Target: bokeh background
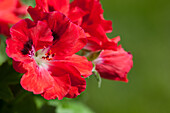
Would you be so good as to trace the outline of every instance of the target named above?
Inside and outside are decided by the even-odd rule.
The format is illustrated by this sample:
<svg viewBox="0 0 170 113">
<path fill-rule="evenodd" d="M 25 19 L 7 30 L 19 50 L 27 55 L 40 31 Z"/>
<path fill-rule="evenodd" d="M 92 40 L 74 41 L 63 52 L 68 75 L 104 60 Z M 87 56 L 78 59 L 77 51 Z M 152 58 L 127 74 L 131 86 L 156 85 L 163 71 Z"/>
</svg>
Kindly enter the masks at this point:
<svg viewBox="0 0 170 113">
<path fill-rule="evenodd" d="M 42 97 L 38 96 L 26 91 L 21 92 L 20 96 L 16 96 L 16 99 L 9 101 L 5 104 L 2 104 L 5 102 L 0 100 L 0 102 L 2 113 L 6 112 L 11 113 L 54 113 L 56 108 L 53 106 L 57 106 L 58 110 L 56 111 L 59 113 L 106 113 L 170 113 L 170 1 L 168 0 L 101 0 L 102 5 L 104 10 L 104 17 L 108 20 L 113 20 L 113 32 L 107 35 L 111 38 L 118 36 L 121 36 L 121 41 L 120 43 L 126 51 L 130 51 L 133 55 L 134 66 L 128 75 L 129 82 L 127 83 L 113 81 L 102 79 L 102 84 L 100 88 L 99 88 L 95 77 L 93 76 L 87 79 L 87 88 L 85 92 L 76 99 L 65 99 L 61 101 L 45 101 Z M 23 0 L 23 2 L 28 3 L 34 6 L 33 0 Z M 10 86 L 14 89 L 21 86 L 20 85 L 16 86 Z M 41 110 L 37 111 L 37 108 L 41 108 Z M 13 108 L 12 112 L 9 110 Z M 71 110 L 68 109 L 75 109 Z"/>
<path fill-rule="evenodd" d="M 126 51 L 130 51 L 133 55 L 134 65 L 132 69 L 128 75 L 129 83 L 125 83 L 106 80 L 102 79 L 102 87 L 98 89 L 95 79 L 88 79 L 88 86 L 83 98 L 83 102 L 84 102 L 92 109 L 97 113 L 170 113 L 170 1 L 168 0 L 101 0 L 104 10 L 104 16 L 105 18 L 113 21 L 113 33 L 108 35 L 110 38 L 119 35 L 121 36 L 121 43 Z"/>
</svg>

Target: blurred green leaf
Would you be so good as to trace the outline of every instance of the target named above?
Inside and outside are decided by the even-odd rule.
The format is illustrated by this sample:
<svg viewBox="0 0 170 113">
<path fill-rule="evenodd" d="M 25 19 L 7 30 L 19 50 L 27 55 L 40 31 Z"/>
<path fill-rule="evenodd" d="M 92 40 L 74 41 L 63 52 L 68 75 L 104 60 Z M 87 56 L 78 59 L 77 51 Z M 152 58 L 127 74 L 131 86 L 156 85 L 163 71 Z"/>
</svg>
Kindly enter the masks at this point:
<svg viewBox="0 0 170 113">
<path fill-rule="evenodd" d="M 11 100 L 13 97 L 12 91 L 10 90 L 9 85 L 16 84 L 20 83 L 19 82 L 20 77 L 18 73 L 13 69 L 13 67 L 6 62 L 7 63 L 5 63 L 1 66 L 0 67 L 0 74 L 1 72 L 0 77 L 1 77 L 0 82 L 0 99 L 2 99 L 6 101 Z"/>
<path fill-rule="evenodd" d="M 0 99 L 6 100 L 7 101 L 12 99 L 13 97 L 13 95 L 11 91 L 7 85 L 5 83 L 4 85 L 0 85 Z"/>
<path fill-rule="evenodd" d="M 7 84 L 15 84 L 19 83 L 20 77 L 19 75 L 21 75 L 15 71 L 12 66 L 7 63 L 5 63 L 1 66 L 0 67 L 0 73 L 1 73 L 0 77 L 1 77 L 0 81 L 0 85 Z"/>
<path fill-rule="evenodd" d="M 2 35 L 0 35 L 0 67 L 8 58 L 6 52 L 6 37 Z"/>
<path fill-rule="evenodd" d="M 49 103 L 48 104 L 52 106 L 55 106 L 56 108 L 56 113 L 95 113 L 92 111 L 86 106 L 82 103 L 74 101 L 68 100 L 61 100 L 63 101 L 55 100 L 51 100 L 47 102 Z"/>
<path fill-rule="evenodd" d="M 21 0 L 22 2 L 28 6 L 36 7 L 35 6 L 35 0 Z"/>
<path fill-rule="evenodd" d="M 56 110 L 56 113 L 93 113 L 88 107 L 83 104 L 79 102 L 64 102 L 66 103 L 59 104 Z"/>
<path fill-rule="evenodd" d="M 26 95 L 25 93 L 23 96 L 15 101 L 13 107 L 13 111 L 16 113 L 38 113 L 38 110 L 35 103 L 33 96 L 29 94 Z"/>
</svg>

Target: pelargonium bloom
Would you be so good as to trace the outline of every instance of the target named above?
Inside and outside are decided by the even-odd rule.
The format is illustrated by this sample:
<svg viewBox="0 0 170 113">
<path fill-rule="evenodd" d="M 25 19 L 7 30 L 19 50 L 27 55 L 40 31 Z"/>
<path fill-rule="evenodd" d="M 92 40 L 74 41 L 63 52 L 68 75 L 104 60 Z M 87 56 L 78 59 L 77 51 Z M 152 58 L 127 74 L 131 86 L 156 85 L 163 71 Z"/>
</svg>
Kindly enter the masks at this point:
<svg viewBox="0 0 170 113">
<path fill-rule="evenodd" d="M 9 29 L 8 25 L 10 24 L 14 24 L 18 22 L 20 20 L 22 20 L 17 16 L 25 15 L 26 13 L 26 6 L 22 4 L 19 0 L 0 0 L 0 33 L 4 34 L 8 36 L 9 36 Z"/>
<path fill-rule="evenodd" d="M 84 48 L 91 51 L 102 51 L 99 56 L 94 62 L 96 66 L 96 70 L 100 73 L 101 77 L 110 79 L 115 80 L 119 80 L 127 82 L 127 74 L 130 70 L 133 64 L 132 58 L 131 54 L 123 50 L 122 46 L 117 46 L 117 44 L 120 39 L 119 37 L 113 39 L 109 39 L 106 34 L 112 31 L 112 22 L 108 21 L 103 18 L 103 10 L 99 1 L 100 0 L 74 0 L 69 6 L 69 0 L 64 0 L 61 2 L 58 0 L 36 0 L 37 4 L 35 8 L 31 8 L 27 9 L 35 21 L 44 19 L 44 13 L 42 12 L 52 12 L 57 10 L 62 13 L 63 13 L 69 17 L 73 22 L 82 27 L 85 31 L 88 42 Z M 62 4 L 59 6 L 55 5 L 57 4 Z M 39 15 L 40 16 L 35 16 L 35 15 Z M 108 59 L 107 57 L 103 56 L 108 56 Z M 64 10 L 61 9 L 66 9 Z"/>
<path fill-rule="evenodd" d="M 86 46 L 84 48 L 92 51 L 96 51 L 98 50 L 105 49 L 108 44 L 108 46 L 107 48 L 115 49 L 116 48 L 116 44 L 114 42 L 110 42 L 106 35 L 106 33 L 108 33 L 112 31 L 112 22 L 104 19 L 103 16 L 103 12 L 104 12 L 99 1 L 100 0 L 75 0 L 69 4 L 69 0 L 36 0 L 36 8 L 40 8 L 43 9 L 44 12 L 47 12 L 58 11 L 62 13 L 70 18 L 70 20 L 83 28 L 86 33 L 86 36 L 88 40 L 88 42 Z"/>
<path fill-rule="evenodd" d="M 102 78 L 113 80 L 128 82 L 127 75 L 128 71 L 129 72 L 133 65 L 132 56 L 129 52 L 124 51 L 124 50 L 121 46 L 120 44 L 117 48 L 117 50 L 105 50 L 101 51 L 100 55 L 98 57 L 94 62 L 96 66 L 97 67 L 95 67 L 98 72 Z M 113 38 L 112 41 L 116 42 L 117 44 L 120 39 L 120 37 L 115 37 L 117 38 Z"/>
<path fill-rule="evenodd" d="M 13 26 L 10 31 L 12 36 L 6 40 L 7 46 L 6 51 L 9 57 L 10 57 L 14 60 L 13 65 L 15 70 L 19 72 L 24 74 L 21 79 L 21 84 L 23 88 L 36 94 L 40 94 L 46 99 L 53 99 L 58 98 L 59 100 L 64 97 L 73 98 L 75 97 L 85 90 L 86 86 L 86 82 L 84 78 L 91 75 L 92 65 L 85 57 L 76 55 L 74 54 L 84 47 L 86 43 L 86 39 L 84 31 L 78 26 L 74 24 L 66 17 L 62 14 L 58 12 L 54 12 L 50 13 L 45 13 L 45 17 L 43 21 L 38 21 L 34 22 L 28 19 L 22 20 Z"/>
</svg>

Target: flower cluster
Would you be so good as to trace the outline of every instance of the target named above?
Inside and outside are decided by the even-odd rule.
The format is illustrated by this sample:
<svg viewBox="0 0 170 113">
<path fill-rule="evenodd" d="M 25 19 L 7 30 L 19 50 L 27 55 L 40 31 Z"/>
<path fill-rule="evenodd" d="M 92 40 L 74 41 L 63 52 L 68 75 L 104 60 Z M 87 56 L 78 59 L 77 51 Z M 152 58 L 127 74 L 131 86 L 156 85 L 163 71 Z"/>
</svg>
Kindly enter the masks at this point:
<svg viewBox="0 0 170 113">
<path fill-rule="evenodd" d="M 11 23 L 16 23 L 10 30 L 10 37 L 6 41 L 7 45 L 6 50 L 7 55 L 13 59 L 13 68 L 20 73 L 24 73 L 21 79 L 21 85 L 24 89 L 32 92 L 35 94 L 40 94 L 47 100 L 58 98 L 59 100 L 64 98 L 62 97 L 75 98 L 86 89 L 86 82 L 85 78 L 93 74 L 98 73 L 103 78 L 113 80 L 128 82 L 127 74 L 133 66 L 132 56 L 130 53 L 125 51 L 118 43 L 120 41 L 120 37 L 109 39 L 106 34 L 107 33 L 112 32 L 112 22 L 104 19 L 103 14 L 103 10 L 99 1 L 100 0 L 74 0 L 71 4 L 69 0 L 36 0 L 36 4 L 35 8 L 29 6 L 28 11 L 33 20 L 25 19 L 20 20 L 16 15 L 25 13 L 21 4 L 17 5 L 13 3 L 9 8 L 5 9 L 0 4 L 0 15 L 8 12 L 14 17 L 14 13 L 16 18 L 11 21 L 5 15 L 0 21 L 0 32 L 5 34 L 5 27 L 1 26 L 2 21 L 4 26 Z M 19 0 L 4 0 L 3 3 L 11 1 L 19 3 Z M 79 55 L 75 54 L 80 51 Z M 16 21 L 20 21 L 17 24 Z"/>
</svg>

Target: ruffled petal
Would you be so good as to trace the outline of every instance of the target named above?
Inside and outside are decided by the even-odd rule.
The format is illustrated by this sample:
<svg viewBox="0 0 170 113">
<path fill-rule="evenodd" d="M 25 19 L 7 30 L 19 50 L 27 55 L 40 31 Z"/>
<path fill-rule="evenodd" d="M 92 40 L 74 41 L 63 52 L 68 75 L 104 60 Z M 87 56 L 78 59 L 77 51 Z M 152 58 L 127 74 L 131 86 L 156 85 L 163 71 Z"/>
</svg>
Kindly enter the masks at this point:
<svg viewBox="0 0 170 113">
<path fill-rule="evenodd" d="M 60 82 L 56 82 L 55 86 L 52 89 L 48 90 L 43 94 L 44 98 L 49 99 L 53 99 L 58 98 L 59 100 L 66 96 L 67 94 L 67 97 L 73 98 L 80 94 L 81 92 L 85 90 L 86 86 L 86 82 L 84 78 L 82 78 L 79 72 L 76 68 L 69 64 L 65 61 L 51 61 L 49 67 L 49 71 L 53 73 L 51 74 L 57 81 L 59 80 Z"/>
<path fill-rule="evenodd" d="M 58 99 L 60 100 L 64 98 L 62 97 L 66 97 L 65 96 L 69 91 L 71 86 L 70 79 L 68 74 L 61 74 L 57 73 L 56 72 L 57 76 L 55 75 L 53 76 L 54 80 L 54 86 L 50 89 L 41 94 L 44 98 L 48 100 L 53 99 L 59 98 Z"/>
<path fill-rule="evenodd" d="M 91 62 L 87 60 L 87 58 L 83 56 L 75 55 L 75 54 L 72 56 L 67 58 L 68 62 L 75 67 L 76 67 L 76 69 L 80 72 L 82 76 L 86 78 L 87 77 L 91 75 L 92 73 L 93 66 Z"/>
<path fill-rule="evenodd" d="M 36 7 L 40 7 L 45 11 L 47 12 L 58 11 L 62 13 L 67 16 L 68 15 L 69 7 L 69 0 L 36 0 Z"/>
<path fill-rule="evenodd" d="M 49 7 L 49 11 L 58 11 L 62 13 L 67 16 L 68 15 L 69 7 L 69 0 L 48 0 Z"/>
<path fill-rule="evenodd" d="M 81 49 L 86 45 L 87 41 L 84 31 L 78 26 L 74 24 L 66 17 L 62 14 L 58 12 L 49 13 L 49 14 L 47 18 L 47 22 L 53 33 L 54 41 L 54 43 L 52 47 L 51 48 L 52 51 L 57 51 L 57 55 L 60 56 L 66 56 L 71 55 L 77 52 Z"/>
<path fill-rule="evenodd" d="M 53 38 L 51 31 L 48 27 L 46 23 L 39 21 L 37 24 L 28 19 L 24 19 L 26 20 L 22 20 L 16 24 L 10 29 L 11 37 L 12 38 L 8 38 L 6 42 L 7 44 L 6 53 L 7 51 L 8 56 L 12 58 L 17 61 L 26 61 L 30 59 L 29 52 L 29 51 L 33 50 L 33 49 L 37 50 L 41 48 L 42 49 L 46 46 L 48 46 L 52 44 Z M 33 47 L 34 45 L 34 48 Z"/>
<path fill-rule="evenodd" d="M 37 65 L 35 61 L 27 64 L 25 62 L 23 66 L 24 68 L 24 69 L 28 70 L 27 71 L 22 77 L 20 82 L 22 87 L 26 90 L 33 92 L 35 94 L 40 94 L 46 91 L 47 90 L 48 90 L 54 86 L 54 79 L 50 74 L 50 72 L 46 71 L 48 70 L 43 67 Z"/>
</svg>

